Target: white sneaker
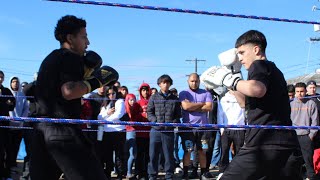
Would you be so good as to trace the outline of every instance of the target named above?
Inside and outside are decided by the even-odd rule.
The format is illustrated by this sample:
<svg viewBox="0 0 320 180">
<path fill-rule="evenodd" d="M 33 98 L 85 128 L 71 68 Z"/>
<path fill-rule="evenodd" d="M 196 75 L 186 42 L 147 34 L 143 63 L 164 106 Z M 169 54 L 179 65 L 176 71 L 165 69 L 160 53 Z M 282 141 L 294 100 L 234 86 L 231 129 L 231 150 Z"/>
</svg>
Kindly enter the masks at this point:
<svg viewBox="0 0 320 180">
<path fill-rule="evenodd" d="M 181 167 L 176 167 L 175 170 L 175 174 L 182 174 L 183 172 L 183 171 Z"/>
<path fill-rule="evenodd" d="M 112 171 L 111 174 L 111 176 L 117 176 L 118 174 L 114 171 Z"/>
<path fill-rule="evenodd" d="M 220 180 L 221 176 L 222 178 L 223 173 L 220 173 L 217 178 L 217 180 Z"/>
</svg>

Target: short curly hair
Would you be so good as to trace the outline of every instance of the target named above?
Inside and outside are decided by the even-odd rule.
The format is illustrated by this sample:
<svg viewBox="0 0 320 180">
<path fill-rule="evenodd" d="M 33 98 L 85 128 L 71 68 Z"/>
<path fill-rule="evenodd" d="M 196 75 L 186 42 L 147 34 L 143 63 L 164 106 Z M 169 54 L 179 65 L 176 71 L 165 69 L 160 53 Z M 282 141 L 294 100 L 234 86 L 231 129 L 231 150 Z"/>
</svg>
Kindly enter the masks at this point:
<svg viewBox="0 0 320 180">
<path fill-rule="evenodd" d="M 58 40 L 60 43 L 61 44 L 67 41 L 67 35 L 70 34 L 76 35 L 76 34 L 80 32 L 81 28 L 86 28 L 86 21 L 82 19 L 72 15 L 67 15 L 58 20 L 54 33 L 56 40 Z"/>
</svg>

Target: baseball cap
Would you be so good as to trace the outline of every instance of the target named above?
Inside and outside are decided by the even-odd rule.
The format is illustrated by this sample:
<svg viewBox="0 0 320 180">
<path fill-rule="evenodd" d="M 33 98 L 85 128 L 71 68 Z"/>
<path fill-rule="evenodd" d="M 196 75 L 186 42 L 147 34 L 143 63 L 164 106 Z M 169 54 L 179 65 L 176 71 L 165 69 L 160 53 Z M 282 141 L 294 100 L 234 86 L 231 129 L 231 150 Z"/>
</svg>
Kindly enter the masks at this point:
<svg viewBox="0 0 320 180">
<path fill-rule="evenodd" d="M 311 80 L 307 82 L 307 86 L 312 85 L 313 85 L 317 86 L 316 82 L 313 80 Z"/>
</svg>

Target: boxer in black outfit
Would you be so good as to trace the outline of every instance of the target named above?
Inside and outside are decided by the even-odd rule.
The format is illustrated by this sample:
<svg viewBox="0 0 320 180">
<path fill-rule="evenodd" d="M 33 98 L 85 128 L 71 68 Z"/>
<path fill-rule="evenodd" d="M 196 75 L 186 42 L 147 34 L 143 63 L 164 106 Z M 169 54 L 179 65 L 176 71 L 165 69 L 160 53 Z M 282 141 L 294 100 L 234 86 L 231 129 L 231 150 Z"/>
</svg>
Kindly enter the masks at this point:
<svg viewBox="0 0 320 180">
<path fill-rule="evenodd" d="M 89 44 L 86 29 L 86 21 L 71 15 L 66 15 L 59 20 L 55 29 L 55 37 L 60 43 L 60 48 L 53 51 L 45 58 L 40 67 L 37 82 L 35 89 L 36 117 L 79 119 L 81 112 L 81 97 L 86 94 L 104 85 L 111 85 L 118 80 L 118 72 L 109 66 L 100 67 L 102 61 L 100 56 L 96 53 L 91 51 L 86 54 L 86 49 Z M 58 180 L 62 172 L 68 180 L 106 180 L 102 167 L 95 155 L 90 142 L 83 133 L 79 125 L 72 124 L 38 123 L 35 127 L 31 153 L 30 172 L 32 180 Z"/>
</svg>

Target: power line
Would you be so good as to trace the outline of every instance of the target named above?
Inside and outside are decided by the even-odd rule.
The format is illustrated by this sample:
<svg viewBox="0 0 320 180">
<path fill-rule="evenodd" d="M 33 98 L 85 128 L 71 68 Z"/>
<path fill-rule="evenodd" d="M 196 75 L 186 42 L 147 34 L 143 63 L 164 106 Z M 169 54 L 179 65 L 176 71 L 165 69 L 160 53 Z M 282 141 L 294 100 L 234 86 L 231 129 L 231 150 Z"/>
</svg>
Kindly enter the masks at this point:
<svg viewBox="0 0 320 180">
<path fill-rule="evenodd" d="M 184 60 L 190 62 L 195 62 L 195 73 L 197 73 L 198 65 L 198 61 L 206 62 L 205 61 L 207 60 L 200 60 L 196 58 L 193 60 Z"/>
</svg>

